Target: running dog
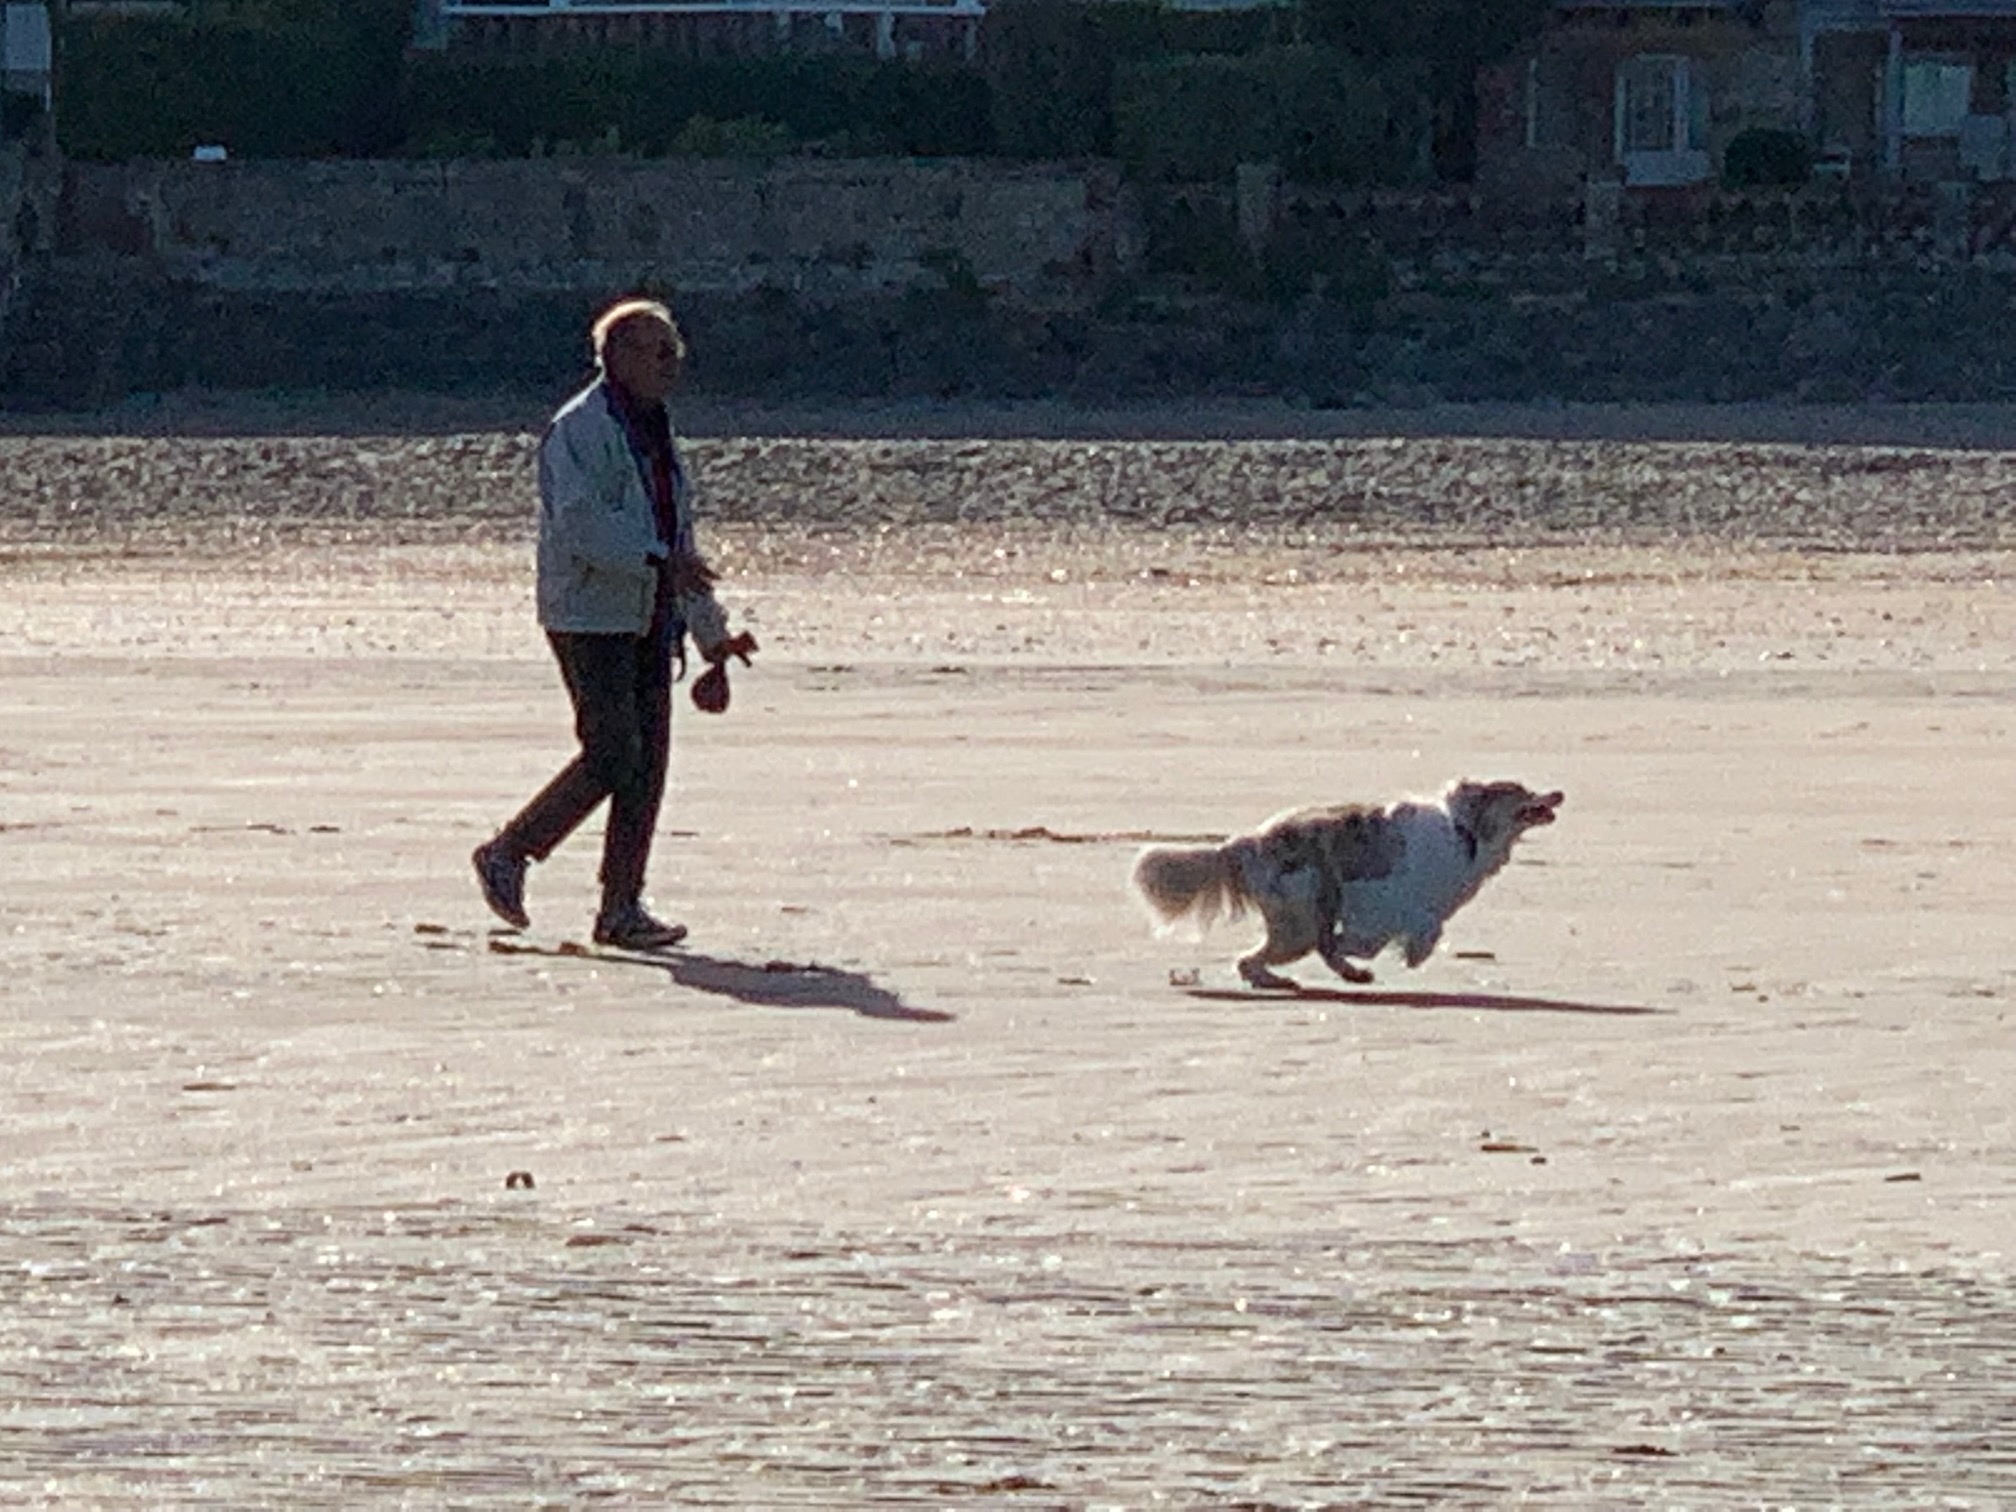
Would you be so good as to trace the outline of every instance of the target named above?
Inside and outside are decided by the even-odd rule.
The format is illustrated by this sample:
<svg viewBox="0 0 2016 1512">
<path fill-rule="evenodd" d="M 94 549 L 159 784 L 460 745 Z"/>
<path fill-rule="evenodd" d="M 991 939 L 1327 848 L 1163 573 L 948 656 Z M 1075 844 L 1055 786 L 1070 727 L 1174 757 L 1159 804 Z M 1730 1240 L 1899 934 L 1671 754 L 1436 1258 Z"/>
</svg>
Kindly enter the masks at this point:
<svg viewBox="0 0 2016 1512">
<path fill-rule="evenodd" d="M 1237 961 L 1240 976 L 1255 988 L 1295 988 L 1298 984 L 1270 970 L 1314 952 L 1345 981 L 1363 985 L 1374 977 L 1357 963 L 1398 942 L 1409 967 L 1419 967 L 1433 953 L 1448 919 L 1506 864 L 1515 843 L 1528 830 L 1553 823 L 1564 793 L 1537 793 L 1516 782 L 1457 781 L 1435 801 L 1407 800 L 1380 808 L 1355 805 L 1304 808 L 1275 817 L 1257 832 L 1214 847 L 1157 846 L 1140 853 L 1132 880 L 1165 927 L 1187 917 L 1202 924 L 1257 908 L 1268 931 L 1262 946 Z"/>
</svg>

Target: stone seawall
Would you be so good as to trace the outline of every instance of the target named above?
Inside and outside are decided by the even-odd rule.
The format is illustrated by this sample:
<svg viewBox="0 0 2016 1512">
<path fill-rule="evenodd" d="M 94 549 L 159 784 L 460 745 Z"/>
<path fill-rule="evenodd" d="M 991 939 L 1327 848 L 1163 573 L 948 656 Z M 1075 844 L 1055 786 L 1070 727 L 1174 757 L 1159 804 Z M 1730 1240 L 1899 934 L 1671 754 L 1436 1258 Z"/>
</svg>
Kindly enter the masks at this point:
<svg viewBox="0 0 2016 1512">
<path fill-rule="evenodd" d="M 60 247 L 66 255 L 146 258 L 171 277 L 221 290 L 343 295 L 478 290 L 569 291 L 649 285 L 683 293 L 738 294 L 766 290 L 814 300 L 849 300 L 938 285 L 950 275 L 1030 306 L 1080 303 L 1098 279 L 1129 259 L 1134 243 L 1126 197 L 1111 169 L 873 160 L 839 162 L 639 161 L 577 158 L 524 161 L 72 164 L 66 169 Z"/>
<path fill-rule="evenodd" d="M 23 255 L 16 229 L 18 216 L 25 202 L 24 187 L 25 155 L 16 143 L 0 142 L 0 332 L 4 330 L 19 278 Z"/>
<path fill-rule="evenodd" d="M 1139 211 L 1112 166 L 1027 166 L 960 161 L 732 162 L 573 158 L 509 162 L 152 162 L 65 165 L 52 254 L 33 268 L 0 352 L 0 396 L 15 406 L 96 407 L 133 392 L 188 387 L 449 388 L 564 384 L 579 375 L 586 321 L 612 297 L 643 291 L 671 297 L 697 336 L 696 383 L 734 393 L 786 387 L 827 394 L 1043 389 L 1055 385 L 1055 362 L 1030 363 L 1022 349 L 1047 340 L 1052 321 L 1086 309 L 1139 259 Z"/>
<path fill-rule="evenodd" d="M 969 163 L 658 163 L 573 159 L 525 163 L 69 164 L 50 246 L 26 262 L 0 351 L 0 402 L 15 407 L 96 408 L 136 392 L 213 388 L 561 391 L 585 372 L 584 327 L 609 298 L 642 290 L 671 297 L 694 338 L 693 389 L 704 395 L 817 400 L 1050 397 L 1101 403 L 1194 396 L 1285 397 L 1321 407 L 1447 401 L 1983 400 L 2016 398 L 2016 355 L 2001 337 L 2016 290 L 2016 205 L 1899 202 L 1873 217 L 1842 198 L 1713 205 L 1689 220 L 1606 223 L 1573 206 L 1530 206 L 1509 220 L 1460 197 L 1271 196 L 1260 218 L 1225 189 L 1156 196 L 1122 186 L 1107 166 L 1023 168 Z"/>
<path fill-rule="evenodd" d="M 0 141 L 0 331 L 4 331 L 8 311 L 26 268 L 48 251 L 53 234 L 58 186 L 53 154 L 40 134 Z"/>
</svg>

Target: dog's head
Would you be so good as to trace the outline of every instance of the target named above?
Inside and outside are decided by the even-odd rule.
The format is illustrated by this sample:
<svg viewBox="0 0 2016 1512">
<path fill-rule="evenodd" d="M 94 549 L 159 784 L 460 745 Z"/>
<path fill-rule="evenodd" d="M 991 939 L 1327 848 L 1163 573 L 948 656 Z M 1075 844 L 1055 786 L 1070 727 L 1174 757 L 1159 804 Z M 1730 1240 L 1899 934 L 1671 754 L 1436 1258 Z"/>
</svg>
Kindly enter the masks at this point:
<svg viewBox="0 0 2016 1512">
<path fill-rule="evenodd" d="M 1529 829 L 1553 823 L 1565 796 L 1560 790 L 1540 794 L 1515 781 L 1459 781 L 1449 789 L 1446 800 L 1451 818 L 1464 833 L 1473 839 L 1478 856 L 1503 860 L 1516 840 Z"/>
</svg>

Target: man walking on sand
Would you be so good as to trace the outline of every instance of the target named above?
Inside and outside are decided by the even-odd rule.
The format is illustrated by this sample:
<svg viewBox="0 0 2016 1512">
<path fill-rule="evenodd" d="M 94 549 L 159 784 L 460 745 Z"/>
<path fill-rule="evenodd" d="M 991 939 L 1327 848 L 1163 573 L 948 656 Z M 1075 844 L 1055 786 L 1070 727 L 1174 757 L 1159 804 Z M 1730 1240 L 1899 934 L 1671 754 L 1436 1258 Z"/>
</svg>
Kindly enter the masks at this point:
<svg viewBox="0 0 2016 1512">
<path fill-rule="evenodd" d="M 714 574 L 696 550 L 691 513 L 692 489 L 664 404 L 682 373 L 687 348 L 670 311 L 657 301 L 625 300 L 606 310 L 590 331 L 600 376 L 558 410 L 539 447 L 538 614 L 573 705 L 580 753 L 472 858 L 483 899 L 506 924 L 528 927 L 523 891 L 529 861 L 542 861 L 606 798 L 609 802 L 600 875 L 602 895 L 592 934 L 598 944 L 633 950 L 660 950 L 680 943 L 687 928 L 652 917 L 643 904 L 645 872 L 668 769 L 673 670 L 687 636 L 713 664 L 755 648 L 749 636 L 728 637 L 725 614 L 713 595 Z"/>
</svg>

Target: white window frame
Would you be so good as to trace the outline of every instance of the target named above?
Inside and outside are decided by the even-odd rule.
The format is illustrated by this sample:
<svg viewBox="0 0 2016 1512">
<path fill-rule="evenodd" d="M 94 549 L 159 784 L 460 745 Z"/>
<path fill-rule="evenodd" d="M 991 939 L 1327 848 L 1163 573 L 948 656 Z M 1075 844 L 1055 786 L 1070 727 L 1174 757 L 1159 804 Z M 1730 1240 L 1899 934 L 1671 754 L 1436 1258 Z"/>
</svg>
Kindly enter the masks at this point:
<svg viewBox="0 0 2016 1512">
<path fill-rule="evenodd" d="M 1706 84 L 1695 60 L 1681 54 L 1639 54 L 1620 62 L 1615 73 L 1613 112 L 1614 157 L 1623 169 L 1626 185 L 1651 187 L 1689 185 L 1707 181 L 1712 171 L 1705 140 Z M 1664 68 L 1671 98 L 1671 116 L 1660 147 L 1634 146 L 1631 140 L 1633 105 L 1631 94 L 1634 76 Z"/>
</svg>

